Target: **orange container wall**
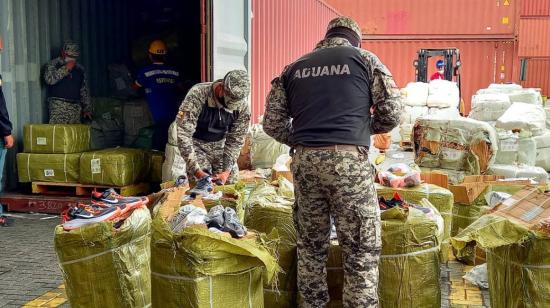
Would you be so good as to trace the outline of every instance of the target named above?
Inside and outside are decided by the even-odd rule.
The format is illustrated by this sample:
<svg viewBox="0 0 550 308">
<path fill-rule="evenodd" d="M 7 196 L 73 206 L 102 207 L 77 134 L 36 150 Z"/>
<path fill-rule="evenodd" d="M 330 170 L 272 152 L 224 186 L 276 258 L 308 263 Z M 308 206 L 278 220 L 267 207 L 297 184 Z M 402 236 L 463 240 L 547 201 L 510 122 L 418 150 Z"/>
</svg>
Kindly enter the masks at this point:
<svg viewBox="0 0 550 308">
<path fill-rule="evenodd" d="M 521 0 L 521 16 L 550 16 L 550 1 L 546 0 Z"/>
<path fill-rule="evenodd" d="M 252 122 L 257 124 L 259 116 L 263 115 L 265 108 L 265 99 L 271 87 L 271 80 L 280 74 L 285 66 L 313 49 L 324 36 L 328 22 L 339 14 L 324 2 L 319 0 L 279 0 L 275 1 L 253 0 L 252 5 L 253 16 L 252 21 L 252 80 L 251 102 Z"/>
<path fill-rule="evenodd" d="M 542 94 L 550 97 L 550 74 L 547 73 L 550 72 L 550 59 L 528 59 L 527 69 L 526 80 L 521 82 L 524 87 L 528 87 L 541 88 Z"/>
<path fill-rule="evenodd" d="M 514 57 L 514 41 L 439 41 L 377 40 L 363 40 L 362 47 L 375 53 L 386 65 L 393 75 L 399 87 L 404 87 L 407 83 L 415 80 L 415 69 L 412 62 L 417 58 L 417 50 L 424 48 L 459 48 L 462 62 L 461 76 L 462 84 L 462 97 L 465 102 L 466 114 L 470 109 L 472 96 L 479 88 L 485 88 L 491 83 L 509 82 L 514 81 L 512 77 Z M 433 74 L 436 58 L 430 60 L 429 74 Z"/>
<path fill-rule="evenodd" d="M 519 57 L 550 57 L 550 17 L 537 17 L 535 18 L 522 18 L 520 22 L 519 33 Z"/>
<path fill-rule="evenodd" d="M 513 38 L 519 0 L 416 0 L 412 1 L 394 0 L 327 0 L 328 3 L 341 13 L 354 18 L 359 22 L 365 35 L 394 36 L 398 35 L 421 36 L 469 36 L 473 35 L 481 37 L 485 36 L 489 37 L 502 36 Z"/>
</svg>

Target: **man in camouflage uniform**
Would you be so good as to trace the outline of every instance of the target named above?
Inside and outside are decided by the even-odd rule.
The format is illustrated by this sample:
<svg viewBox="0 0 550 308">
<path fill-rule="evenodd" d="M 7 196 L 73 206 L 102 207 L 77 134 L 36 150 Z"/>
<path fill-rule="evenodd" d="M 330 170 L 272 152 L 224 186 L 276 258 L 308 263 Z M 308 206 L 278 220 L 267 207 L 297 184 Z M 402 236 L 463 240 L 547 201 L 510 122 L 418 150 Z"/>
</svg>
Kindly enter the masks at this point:
<svg viewBox="0 0 550 308">
<path fill-rule="evenodd" d="M 236 162 L 244 143 L 250 120 L 250 112 L 247 100 L 250 89 L 250 82 L 246 71 L 240 70 L 232 70 L 224 78 L 216 81 L 198 84 L 191 88 L 181 105 L 177 116 L 178 128 L 178 145 L 182 156 L 186 162 L 189 175 L 193 175 L 199 180 L 210 179 L 210 175 L 214 175 L 212 179 L 222 184 L 235 181 L 238 176 L 238 169 Z"/>
<path fill-rule="evenodd" d="M 385 133 L 397 126 L 400 120 L 401 106 L 398 90 L 389 71 L 373 53 L 360 49 L 361 31 L 356 22 L 346 17 L 338 17 L 329 23 L 326 35 L 313 51 L 286 67 L 281 75 L 272 81 L 272 88 L 268 96 L 264 124 L 264 131 L 277 140 L 294 148 L 292 167 L 296 191 L 294 219 L 298 235 L 298 286 L 301 307 L 325 307 L 329 300 L 326 278 L 326 267 L 332 216 L 335 222 L 339 244 L 342 249 L 344 273 L 343 307 L 378 307 L 378 264 L 381 247 L 381 226 L 376 192 L 373 183 L 374 170 L 367 157 L 371 134 Z"/>
<path fill-rule="evenodd" d="M 81 115 L 86 118 L 91 119 L 91 110 L 89 92 L 84 67 L 76 62 L 80 54 L 80 49 L 77 43 L 70 41 L 66 41 L 61 51 L 61 55 L 49 62 L 46 66 L 44 77 L 45 82 L 48 86 L 49 120 L 49 124 L 72 124 L 81 123 Z"/>
</svg>

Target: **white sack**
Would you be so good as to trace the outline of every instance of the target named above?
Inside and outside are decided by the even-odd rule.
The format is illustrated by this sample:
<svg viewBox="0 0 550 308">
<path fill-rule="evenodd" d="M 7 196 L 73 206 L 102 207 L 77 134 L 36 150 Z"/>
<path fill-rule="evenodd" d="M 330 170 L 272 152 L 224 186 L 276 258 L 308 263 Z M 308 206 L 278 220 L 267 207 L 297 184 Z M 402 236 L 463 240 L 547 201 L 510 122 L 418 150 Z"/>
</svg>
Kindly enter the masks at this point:
<svg viewBox="0 0 550 308">
<path fill-rule="evenodd" d="M 511 106 L 511 102 L 508 95 L 502 94 L 479 94 L 472 97 L 472 106 L 471 110 L 469 114 L 469 118 L 482 121 L 495 121 L 504 114 L 505 111 Z"/>
<path fill-rule="evenodd" d="M 548 174 L 543 168 L 539 167 L 520 165 L 521 166 L 510 165 L 494 164 L 488 169 L 491 174 L 503 176 L 507 178 L 529 178 L 534 180 L 542 185 L 546 185 L 548 180 Z"/>
<path fill-rule="evenodd" d="M 460 101 L 460 95 L 458 87 L 456 83 L 451 81 L 443 80 L 434 80 L 429 83 L 429 90 L 427 102 L 428 107 L 444 108 L 451 107 L 458 108 Z"/>
<path fill-rule="evenodd" d="M 517 102 L 521 102 L 525 103 L 538 105 L 542 106 L 543 102 L 542 97 L 539 91 L 529 88 L 531 89 L 526 89 L 516 90 L 508 94 L 509 98 L 512 103 Z"/>
<path fill-rule="evenodd" d="M 535 166 L 540 167 L 546 170 L 546 171 L 550 171 L 550 147 L 547 147 L 543 148 L 537 148 L 536 155 L 536 159 Z"/>
<path fill-rule="evenodd" d="M 185 175 L 187 174 L 185 161 L 182 157 L 180 153 L 179 148 L 170 144 L 167 144 L 165 150 L 165 160 L 162 166 L 162 182 L 172 181 L 176 179 L 181 175 Z"/>
<path fill-rule="evenodd" d="M 509 131 L 498 132 L 498 149 L 495 161 L 496 164 L 524 164 L 530 166 L 534 166 L 536 161 L 536 154 L 537 146 L 533 137 L 521 138 L 520 136 Z"/>
<path fill-rule="evenodd" d="M 428 107 L 424 106 L 405 106 L 403 112 L 401 120 L 401 123 L 409 124 L 413 124 L 415 123 L 417 118 L 427 115 L 429 110 Z"/>
<path fill-rule="evenodd" d="M 410 106 L 426 106 L 428 95 L 428 84 L 421 82 L 409 82 L 406 87 L 401 90 L 401 93 L 403 97 L 404 104 Z"/>
<path fill-rule="evenodd" d="M 546 130 L 542 135 L 534 137 L 533 140 L 534 138 L 537 148 L 537 149 L 546 148 L 550 148 L 550 131 L 548 130 Z"/>
<path fill-rule="evenodd" d="M 513 103 L 509 109 L 497 120 L 496 127 L 506 130 L 512 130 L 516 129 L 530 131 L 535 136 L 543 134 L 546 126 L 546 115 L 544 109 L 540 106 L 523 103 Z"/>
<path fill-rule="evenodd" d="M 502 84 L 494 84 L 494 83 L 489 85 L 488 89 L 506 91 L 511 91 L 515 90 L 522 89 L 522 86 L 517 84 L 512 83 Z"/>
<path fill-rule="evenodd" d="M 430 115 L 436 116 L 437 117 L 450 119 L 457 118 L 461 117 L 459 110 L 455 107 L 450 107 L 448 108 L 429 108 L 428 113 Z"/>
</svg>

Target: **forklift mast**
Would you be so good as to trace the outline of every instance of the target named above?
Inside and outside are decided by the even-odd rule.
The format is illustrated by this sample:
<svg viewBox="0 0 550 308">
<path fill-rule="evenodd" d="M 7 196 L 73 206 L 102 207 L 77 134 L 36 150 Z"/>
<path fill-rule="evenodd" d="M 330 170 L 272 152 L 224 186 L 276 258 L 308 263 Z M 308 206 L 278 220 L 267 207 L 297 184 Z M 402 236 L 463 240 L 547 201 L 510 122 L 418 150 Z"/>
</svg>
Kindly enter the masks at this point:
<svg viewBox="0 0 550 308">
<path fill-rule="evenodd" d="M 413 62 L 416 70 L 416 82 L 428 82 L 428 70 L 429 58 L 434 57 L 442 57 L 445 65 L 444 75 L 446 80 L 451 81 L 456 81 L 461 96 L 461 81 L 460 70 L 461 66 L 460 53 L 459 49 L 455 48 L 450 48 L 446 49 L 420 49 L 418 52 L 418 59 Z"/>
</svg>

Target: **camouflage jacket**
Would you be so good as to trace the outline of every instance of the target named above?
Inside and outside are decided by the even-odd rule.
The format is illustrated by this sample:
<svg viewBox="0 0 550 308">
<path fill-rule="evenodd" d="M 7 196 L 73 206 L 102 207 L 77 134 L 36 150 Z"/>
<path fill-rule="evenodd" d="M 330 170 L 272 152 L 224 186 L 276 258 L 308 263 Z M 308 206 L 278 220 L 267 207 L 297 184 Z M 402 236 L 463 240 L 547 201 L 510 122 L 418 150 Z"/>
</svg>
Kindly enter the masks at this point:
<svg viewBox="0 0 550 308">
<path fill-rule="evenodd" d="M 44 76 L 45 83 L 48 85 L 54 85 L 69 75 L 70 71 L 66 68 L 64 60 L 60 57 L 57 57 L 46 64 Z M 84 79 L 81 86 L 80 91 L 81 100 L 82 108 L 83 112 L 91 112 L 91 105 L 90 94 L 87 82 L 86 74 L 84 74 Z M 84 73 L 84 67 L 79 63 L 77 63 L 77 67 L 81 69 Z"/>
<path fill-rule="evenodd" d="M 371 87 L 371 91 L 373 104 L 373 111 L 370 126 L 370 130 L 372 134 L 376 134 L 389 132 L 399 124 L 402 111 L 402 105 L 399 91 L 389 71 L 376 55 L 366 50 L 358 48 L 366 64 L 367 68 L 371 70 L 370 74 L 373 78 Z M 286 94 L 281 77 L 276 77 L 272 82 L 272 87 L 267 97 L 266 108 L 263 125 L 265 132 L 280 142 L 292 146 L 289 142 L 289 137 L 292 130 L 290 110 Z M 346 39 L 338 38 L 324 39 L 316 46 L 315 50 L 340 46 L 352 46 Z"/>
<path fill-rule="evenodd" d="M 193 136 L 196 130 L 197 121 L 203 108 L 207 103 L 209 107 L 224 108 L 214 95 L 213 86 L 212 82 L 196 84 L 189 91 L 181 105 L 177 116 L 178 130 L 177 129 L 178 145 L 181 154 L 188 166 L 188 170 L 194 173 L 201 168 L 197 161 L 193 144 Z M 227 133 L 225 139 L 222 158 L 224 171 L 229 171 L 237 161 L 241 149 L 244 143 L 250 120 L 250 110 L 246 100 L 242 100 L 239 111 L 239 116 Z"/>
</svg>

